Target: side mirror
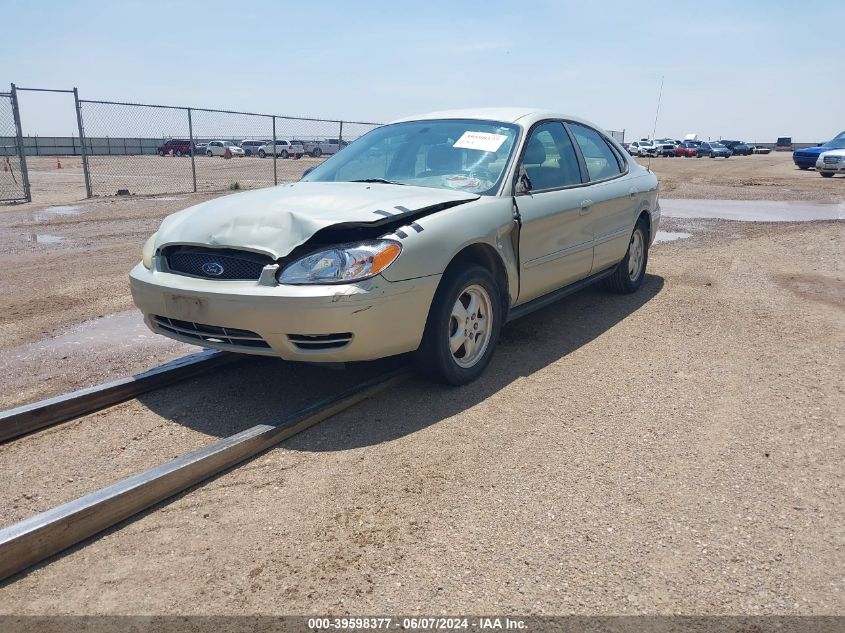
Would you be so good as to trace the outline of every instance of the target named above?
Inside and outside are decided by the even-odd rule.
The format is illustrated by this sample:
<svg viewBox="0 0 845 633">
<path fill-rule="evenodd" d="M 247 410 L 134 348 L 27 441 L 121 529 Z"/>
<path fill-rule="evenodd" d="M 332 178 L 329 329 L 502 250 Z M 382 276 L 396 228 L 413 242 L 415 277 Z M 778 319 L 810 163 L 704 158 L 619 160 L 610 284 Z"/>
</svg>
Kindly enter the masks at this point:
<svg viewBox="0 0 845 633">
<path fill-rule="evenodd" d="M 315 166 L 312 166 L 308 168 L 303 172 L 302 177 L 303 178 L 306 176 L 315 169 Z"/>
</svg>

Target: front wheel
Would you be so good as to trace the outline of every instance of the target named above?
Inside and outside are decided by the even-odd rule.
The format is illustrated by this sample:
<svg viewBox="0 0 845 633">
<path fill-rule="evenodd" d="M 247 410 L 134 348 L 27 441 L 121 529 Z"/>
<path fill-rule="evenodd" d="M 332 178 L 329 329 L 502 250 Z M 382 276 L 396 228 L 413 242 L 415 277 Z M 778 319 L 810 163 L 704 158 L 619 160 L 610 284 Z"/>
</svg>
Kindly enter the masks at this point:
<svg viewBox="0 0 845 633">
<path fill-rule="evenodd" d="M 616 293 L 633 293 L 643 284 L 648 257 L 648 242 L 649 238 L 647 224 L 641 218 L 637 223 L 629 241 L 629 247 L 624 258 L 618 265 L 613 274 L 606 279 L 605 284 L 607 288 Z"/>
<path fill-rule="evenodd" d="M 311 153 L 312 158 L 317 158 L 321 157 L 323 151 L 319 148 L 315 148 Z"/>
<path fill-rule="evenodd" d="M 258 154 L 261 159 L 262 157 L 262 159 L 266 157 L 266 152 L 263 150 L 259 150 Z"/>
<path fill-rule="evenodd" d="M 799 169 L 802 170 L 808 170 L 810 166 L 798 165 Z"/>
<path fill-rule="evenodd" d="M 282 151 L 280 154 L 281 158 L 285 159 L 289 158 L 289 154 L 287 150 L 282 150 Z"/>
<path fill-rule="evenodd" d="M 207 150 L 206 153 L 206 154 L 208 157 L 212 157 L 213 156 L 213 152 L 211 150 Z"/>
<path fill-rule="evenodd" d="M 819 172 L 822 177 L 829 178 L 833 177 L 834 173 L 832 172 Z"/>
<path fill-rule="evenodd" d="M 421 345 L 414 354 L 414 361 L 420 372 L 435 381 L 458 386 L 471 382 L 480 376 L 490 362 L 502 323 L 503 308 L 500 289 L 492 275 L 486 268 L 479 266 L 451 270 L 444 278 L 432 302 Z"/>
</svg>

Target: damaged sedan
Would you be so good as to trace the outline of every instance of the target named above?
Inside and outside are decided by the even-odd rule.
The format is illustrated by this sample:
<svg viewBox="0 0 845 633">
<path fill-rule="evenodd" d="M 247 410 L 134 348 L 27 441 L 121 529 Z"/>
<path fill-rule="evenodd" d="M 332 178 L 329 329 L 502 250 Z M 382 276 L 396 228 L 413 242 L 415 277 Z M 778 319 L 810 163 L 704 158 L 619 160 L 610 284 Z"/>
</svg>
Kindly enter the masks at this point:
<svg viewBox="0 0 845 633">
<path fill-rule="evenodd" d="M 443 112 L 408 118 L 375 129 L 308 172 L 299 182 L 221 197 L 168 216 L 143 248 L 143 260 L 130 273 L 132 296 L 152 331 L 183 342 L 237 352 L 313 362 L 362 361 L 411 352 L 418 368 L 433 379 L 459 386 L 477 378 L 489 364 L 502 324 L 600 280 L 612 291 L 628 293 L 640 288 L 660 216 L 655 175 L 629 158 L 623 147 L 597 126 L 575 117 L 528 109 L 504 108 Z"/>
</svg>

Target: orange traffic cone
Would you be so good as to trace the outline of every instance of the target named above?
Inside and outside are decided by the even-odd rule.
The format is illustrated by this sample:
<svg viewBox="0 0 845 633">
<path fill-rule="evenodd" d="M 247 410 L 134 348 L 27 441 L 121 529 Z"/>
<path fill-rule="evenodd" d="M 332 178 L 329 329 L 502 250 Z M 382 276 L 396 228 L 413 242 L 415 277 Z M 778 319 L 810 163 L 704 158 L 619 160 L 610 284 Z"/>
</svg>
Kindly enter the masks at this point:
<svg viewBox="0 0 845 633">
<path fill-rule="evenodd" d="M 57 165 L 56 166 L 57 169 L 62 169 L 62 166 L 58 156 L 56 156 Z"/>
</svg>

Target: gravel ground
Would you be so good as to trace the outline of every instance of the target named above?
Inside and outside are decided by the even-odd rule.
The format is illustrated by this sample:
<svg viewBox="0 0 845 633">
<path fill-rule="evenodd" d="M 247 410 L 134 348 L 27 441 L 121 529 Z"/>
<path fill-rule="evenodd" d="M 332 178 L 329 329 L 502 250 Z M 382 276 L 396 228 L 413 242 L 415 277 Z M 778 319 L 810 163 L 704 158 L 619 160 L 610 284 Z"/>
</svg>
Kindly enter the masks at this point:
<svg viewBox="0 0 845 633">
<path fill-rule="evenodd" d="M 845 236 L 842 223 L 763 224 L 682 221 L 666 227 L 694 234 L 690 239 L 661 244 L 652 251 L 649 277 L 641 293 L 621 297 L 590 289 L 506 327 L 491 369 L 480 381 L 462 389 L 439 388 L 417 380 L 356 407 L 164 506 L 0 587 L 0 613 L 368 613 L 383 612 L 833 614 L 843 611 L 843 452 L 845 283 L 841 261 Z M 215 379 L 202 379 L 123 407 L 19 442 L 10 456 L 31 469 L 40 508 L 69 495 L 57 490 L 67 461 L 83 465 L 78 442 L 112 444 L 119 433 L 156 424 L 174 431 L 155 440 L 182 449 L 176 429 L 194 433 L 197 424 L 226 425 L 234 410 L 242 420 L 261 421 L 283 400 L 271 379 L 250 390 L 255 374 L 240 374 L 223 390 Z M 116 472 L 93 448 L 95 468 Z M 51 439 L 74 439 L 57 449 Z M 54 478 L 45 460 L 62 469 Z"/>
<path fill-rule="evenodd" d="M 505 327 L 493 365 L 481 380 L 460 390 L 435 386 L 415 379 L 313 428 L 279 447 L 68 553 L 0 585 L 0 614 L 503 613 L 841 614 L 845 608 L 845 532 L 842 527 L 845 388 L 845 222 L 761 224 L 723 221 L 669 220 L 662 228 L 692 236 L 654 246 L 644 289 L 629 297 L 589 289 Z M 167 213 L 209 196 L 80 200 L 56 196 L 49 201 L 0 209 L 0 396 L 3 406 L 143 369 L 190 348 L 141 339 L 125 280 L 144 239 Z M 342 372 L 253 358 L 242 363 L 0 447 L 0 526 L 245 428 L 266 421 L 379 369 L 365 364 Z M 789 170 L 781 154 L 771 177 L 762 156 L 723 160 L 655 159 L 651 164 L 672 196 L 741 199 L 746 189 L 731 185 L 721 165 L 759 165 L 760 199 L 779 187 L 787 200 L 800 178 L 803 199 L 842 202 L 842 180 Z M 698 164 L 701 190 L 682 171 Z"/>
</svg>

